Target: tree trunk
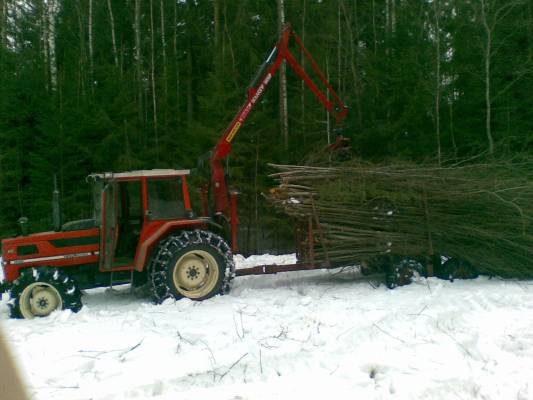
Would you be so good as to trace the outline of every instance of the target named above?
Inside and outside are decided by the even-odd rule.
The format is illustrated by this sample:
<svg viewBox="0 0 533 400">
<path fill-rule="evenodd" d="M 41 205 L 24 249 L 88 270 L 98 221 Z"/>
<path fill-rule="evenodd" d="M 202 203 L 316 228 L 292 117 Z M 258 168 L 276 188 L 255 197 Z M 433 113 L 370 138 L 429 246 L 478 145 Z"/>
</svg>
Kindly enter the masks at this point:
<svg viewBox="0 0 533 400">
<path fill-rule="evenodd" d="M 331 127 L 330 118 L 330 114 L 326 109 L 326 124 L 327 144 L 331 144 Z M 326 56 L 326 79 L 329 83 L 330 80 L 329 65 L 329 59 L 327 53 Z M 328 89 L 327 94 L 327 99 L 329 102 L 330 98 L 330 93 Z"/>
<path fill-rule="evenodd" d="M 531 22 L 528 24 L 529 38 L 533 37 L 533 5 L 530 1 L 528 7 L 528 20 Z M 529 63 L 533 61 L 533 45 L 529 45 L 528 59 Z"/>
<path fill-rule="evenodd" d="M 108 8 L 110 24 L 111 31 L 112 45 L 114 60 L 115 66 L 118 70 L 119 64 L 117 48 L 116 42 L 115 25 L 113 12 L 112 7 L 111 0 L 107 0 L 107 4 Z"/>
<path fill-rule="evenodd" d="M 221 39 L 220 41 L 220 0 L 213 0 L 214 14 L 214 57 L 213 62 L 218 79 L 219 70 L 220 46 Z"/>
<path fill-rule="evenodd" d="M 4 48 L 6 47 L 7 39 L 7 0 L 0 0 L 0 47 Z"/>
<path fill-rule="evenodd" d="M 338 77 L 337 90 L 341 90 L 341 78 L 342 74 L 341 57 L 342 40 L 341 21 L 341 3 L 339 0 L 338 4 L 337 17 L 338 32 L 337 33 L 338 37 L 337 48 L 337 69 Z"/>
<path fill-rule="evenodd" d="M 350 42 L 350 67 L 352 74 L 352 78 L 354 87 L 355 103 L 357 114 L 357 118 L 358 126 L 361 127 L 362 125 L 361 116 L 360 93 L 358 72 L 357 59 L 357 55 L 358 31 L 355 36 L 352 29 L 352 24 L 351 19 L 345 5 L 344 0 L 340 0 L 345 18 L 346 25 L 349 36 Z M 357 0 L 354 0 L 354 15 L 357 22 Z M 357 23 L 355 28 L 357 29 Z"/>
<path fill-rule="evenodd" d="M 178 25 L 177 10 L 177 2 L 174 1 L 173 20 L 173 24 L 174 28 L 173 33 L 173 55 L 175 71 L 175 76 L 176 80 L 175 83 L 176 87 L 175 93 L 176 97 L 175 104 L 176 115 L 179 116 L 180 104 L 180 83 L 179 64 L 178 60 L 177 37 L 177 29 Z"/>
<path fill-rule="evenodd" d="M 438 164 L 441 165 L 441 144 L 440 121 L 440 103 L 441 81 L 441 54 L 440 29 L 440 25 L 439 21 L 440 17 L 440 7 L 439 0 L 433 0 L 433 7 L 435 24 L 434 26 L 435 30 L 436 62 L 436 67 L 435 76 L 436 80 L 435 93 L 435 128 L 437 147 L 437 156 Z"/>
<path fill-rule="evenodd" d="M 193 119 L 194 110 L 193 97 L 193 66 L 192 49 L 192 45 L 189 40 L 189 45 L 187 51 L 187 121 L 189 126 L 192 125 Z"/>
<path fill-rule="evenodd" d="M 216 106 L 219 111 L 224 106 L 224 102 L 220 100 L 222 100 L 223 88 L 222 79 L 222 67 L 221 44 L 221 37 L 220 14 L 220 0 L 213 0 L 214 14 L 214 43 L 213 60 L 213 64 L 215 75 L 215 87 L 216 93 L 214 97 L 216 102 Z"/>
<path fill-rule="evenodd" d="M 395 0 L 390 0 L 390 13 L 391 33 L 394 34 L 395 34 L 396 30 L 396 13 Z"/>
<path fill-rule="evenodd" d="M 64 145 L 64 109 L 63 90 L 65 78 L 64 68 L 61 69 L 60 77 L 61 81 L 59 85 L 58 92 L 59 116 L 59 140 L 57 144 L 58 149 L 59 153 L 59 158 L 58 163 L 60 186 L 61 193 L 65 193 L 64 165 L 65 152 Z"/>
<path fill-rule="evenodd" d="M 374 57 L 377 53 L 377 38 L 376 21 L 375 2 L 375 0 L 372 0 L 372 25 L 373 37 L 373 41 Z"/>
<path fill-rule="evenodd" d="M 259 198 L 261 190 L 258 183 L 259 167 L 259 136 L 256 130 L 255 147 L 255 154 L 254 177 L 254 192 L 255 196 L 254 203 L 254 215 L 255 239 L 255 246 L 254 252 L 257 252 L 258 244 L 257 240 L 260 229 L 261 228 L 259 220 Z"/>
<path fill-rule="evenodd" d="M 57 0 L 48 0 L 48 42 L 49 58 L 50 78 L 51 88 L 53 91 L 57 91 L 57 73 L 56 50 L 56 40 L 55 36 L 56 26 L 56 16 L 59 10 L 59 5 L 57 4 Z"/>
<path fill-rule="evenodd" d="M 79 55 L 79 62 L 77 92 L 77 105 L 80 106 L 80 100 L 85 97 L 86 72 L 85 68 L 86 68 L 85 40 L 82 11 L 80 3 L 78 1 L 77 6 L 78 11 L 79 47 L 80 54 Z"/>
<path fill-rule="evenodd" d="M 94 60 L 93 55 L 94 57 L 93 38 L 93 0 L 89 0 L 88 27 L 88 38 L 89 60 L 89 69 L 90 69 L 89 73 L 91 81 L 90 86 L 92 89 L 94 86 Z"/>
<path fill-rule="evenodd" d="M 142 124 L 144 119 L 143 114 L 143 94 L 142 71 L 142 63 L 141 40 L 141 0 L 135 0 L 135 13 L 134 20 L 135 42 L 135 52 L 136 74 L 138 90 L 137 97 L 139 122 Z"/>
<path fill-rule="evenodd" d="M 289 146 L 288 127 L 288 116 L 287 93 L 286 64 L 285 60 L 281 65 L 279 70 L 280 78 L 279 82 L 280 108 L 280 123 L 281 129 L 284 145 L 285 150 L 287 150 Z M 278 29 L 280 36 L 285 25 L 285 19 L 284 0 L 278 0 Z"/>
<path fill-rule="evenodd" d="M 192 10 L 191 9 L 191 5 L 192 1 L 188 0 L 186 3 L 187 9 L 187 30 L 189 31 L 187 37 L 188 42 L 187 45 L 186 57 L 187 69 L 187 79 L 186 83 L 187 97 L 187 122 L 189 127 L 192 125 L 194 117 L 194 107 L 193 84 L 193 48 L 192 37 L 193 31 L 192 27 L 194 23 Z"/>
<path fill-rule="evenodd" d="M 376 17 L 375 0 L 372 0 L 372 21 L 373 43 L 373 49 L 374 57 L 377 58 L 377 36 L 376 21 Z M 380 89 L 378 80 L 374 79 L 373 84 L 375 90 L 375 94 L 373 98 L 372 110 L 372 114 L 375 115 L 378 105 L 380 105 Z"/>
<path fill-rule="evenodd" d="M 305 130 L 305 95 L 306 89 L 304 80 L 301 80 L 301 124 L 303 133 L 303 140 L 304 146 L 306 143 L 306 138 L 307 136 Z M 305 26 L 306 10 L 306 6 L 307 0 L 303 0 L 302 15 L 302 20 L 301 37 L 303 42 L 305 43 Z M 305 68 L 305 54 L 302 48 L 300 56 L 301 61 L 300 61 L 302 68 Z"/>
<path fill-rule="evenodd" d="M 167 70 L 167 66 L 166 43 L 165 23 L 164 10 L 164 5 L 163 0 L 160 0 L 160 18 L 161 40 L 162 57 L 163 75 L 163 84 L 165 104 L 166 104 L 168 96 Z"/>
<path fill-rule="evenodd" d="M 232 74 L 234 82 L 235 89 L 239 89 L 239 85 L 237 79 L 237 75 L 238 75 L 236 66 L 235 55 L 234 51 L 232 38 L 229 31 L 227 20 L 227 11 L 226 2 L 224 5 L 224 27 L 225 33 L 229 43 L 229 49 L 232 62 L 232 66 L 233 72 Z"/>
<path fill-rule="evenodd" d="M 453 96 L 450 96 L 449 102 L 448 107 L 449 105 L 449 114 L 450 122 L 449 120 L 450 128 L 450 134 L 454 155 L 454 159 L 456 159 L 458 154 L 457 146 L 455 137 L 454 126 L 454 122 L 453 105 L 454 101 Z"/>
<path fill-rule="evenodd" d="M 486 0 L 480 0 L 481 4 L 481 17 L 486 37 L 486 41 L 484 47 L 484 72 L 485 98 L 486 112 L 485 125 L 489 154 L 493 156 L 494 150 L 494 142 L 491 129 L 491 98 L 490 87 L 491 89 L 490 73 L 492 49 L 492 28 L 489 26 L 486 7 L 487 7 Z"/>
<path fill-rule="evenodd" d="M 43 69 L 46 89 L 47 91 L 49 88 L 49 62 L 48 55 L 49 57 L 48 44 L 48 8 L 44 1 L 42 0 L 41 5 L 41 40 L 44 65 Z"/>
<path fill-rule="evenodd" d="M 389 53 L 389 49 L 390 29 L 390 0 L 385 0 L 385 34 L 386 42 L 385 51 L 388 57 Z"/>
<path fill-rule="evenodd" d="M 155 139 L 156 160 L 158 156 L 159 137 L 158 139 L 157 102 L 156 96 L 155 73 L 155 38 L 154 25 L 153 0 L 150 0 L 150 39 L 150 47 L 151 53 L 150 57 L 151 77 L 151 82 L 153 121 L 153 127 Z"/>
</svg>

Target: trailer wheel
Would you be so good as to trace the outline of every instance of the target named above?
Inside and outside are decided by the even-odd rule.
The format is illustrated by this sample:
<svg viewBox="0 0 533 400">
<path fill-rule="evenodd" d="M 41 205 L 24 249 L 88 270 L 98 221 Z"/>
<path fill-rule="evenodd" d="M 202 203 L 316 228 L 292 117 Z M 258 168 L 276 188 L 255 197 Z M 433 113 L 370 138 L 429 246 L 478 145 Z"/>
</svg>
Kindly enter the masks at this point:
<svg viewBox="0 0 533 400">
<path fill-rule="evenodd" d="M 456 279 L 476 279 L 479 275 L 475 268 L 467 261 L 456 258 L 450 258 L 445 261 L 437 271 L 436 276 L 442 279 L 449 280 L 452 282 Z"/>
<path fill-rule="evenodd" d="M 10 314 L 11 318 L 20 318 L 31 319 L 37 317 L 44 317 L 49 315 L 56 310 L 70 309 L 74 312 L 78 311 L 82 308 L 81 293 L 75 281 L 60 270 L 55 268 L 51 269 L 43 267 L 23 270 L 20 276 L 10 287 L 10 293 L 11 299 L 9 304 Z"/>
<path fill-rule="evenodd" d="M 186 297 L 195 300 L 203 300 L 218 294 L 226 293 L 229 289 L 230 282 L 235 275 L 235 269 L 232 252 L 227 244 L 220 236 L 208 231 L 194 230 L 196 231 L 183 231 L 179 235 L 171 236 L 162 242 L 151 261 L 149 268 L 150 289 L 154 302 L 159 303 L 170 297 L 177 299 Z"/>
<path fill-rule="evenodd" d="M 404 286 L 409 284 L 418 277 L 424 275 L 424 267 L 421 263 L 416 260 L 412 258 L 404 258 L 397 262 L 393 263 L 389 269 L 386 275 L 386 285 L 389 289 L 393 289 L 399 286 Z"/>
</svg>

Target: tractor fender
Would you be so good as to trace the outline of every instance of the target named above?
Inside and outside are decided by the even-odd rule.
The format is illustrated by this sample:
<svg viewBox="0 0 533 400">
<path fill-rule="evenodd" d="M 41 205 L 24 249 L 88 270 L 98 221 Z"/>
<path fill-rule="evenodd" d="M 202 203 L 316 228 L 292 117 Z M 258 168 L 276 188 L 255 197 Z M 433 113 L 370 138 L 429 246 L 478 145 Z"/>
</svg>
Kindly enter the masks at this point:
<svg viewBox="0 0 533 400">
<path fill-rule="evenodd" d="M 165 222 L 160 226 L 145 240 L 142 243 L 139 247 L 135 259 L 134 270 L 141 272 L 144 270 L 154 249 L 162 239 L 166 237 L 171 233 L 184 228 L 191 228 L 204 227 L 207 225 L 217 225 L 209 218 L 196 218 L 198 219 L 171 221 Z"/>
</svg>

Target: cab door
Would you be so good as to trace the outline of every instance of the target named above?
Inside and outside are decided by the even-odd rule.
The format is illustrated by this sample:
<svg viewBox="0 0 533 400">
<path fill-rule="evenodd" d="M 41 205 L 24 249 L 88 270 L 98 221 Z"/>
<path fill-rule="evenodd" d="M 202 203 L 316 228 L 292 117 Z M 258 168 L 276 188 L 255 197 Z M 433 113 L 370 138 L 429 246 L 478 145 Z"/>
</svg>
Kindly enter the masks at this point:
<svg viewBox="0 0 533 400">
<path fill-rule="evenodd" d="M 107 183 L 103 190 L 102 201 L 102 223 L 101 232 L 100 255 L 100 270 L 109 270 L 113 267 L 116 245 L 118 237 L 118 186 L 116 181 L 112 181 Z"/>
</svg>

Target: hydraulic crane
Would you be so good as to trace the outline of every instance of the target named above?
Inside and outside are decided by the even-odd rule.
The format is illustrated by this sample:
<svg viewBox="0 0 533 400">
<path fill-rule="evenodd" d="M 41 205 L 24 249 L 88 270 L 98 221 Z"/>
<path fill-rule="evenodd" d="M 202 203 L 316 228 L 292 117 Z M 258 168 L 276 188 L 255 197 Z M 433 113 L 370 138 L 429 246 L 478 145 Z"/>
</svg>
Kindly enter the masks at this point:
<svg viewBox="0 0 533 400">
<path fill-rule="evenodd" d="M 334 116 L 337 125 L 340 125 L 347 115 L 348 111 L 347 107 L 330 84 L 299 36 L 295 32 L 288 23 L 283 30 L 281 36 L 259 69 L 249 86 L 247 99 L 237 113 L 216 145 L 210 159 L 211 173 L 211 186 L 213 193 L 216 214 L 223 215 L 231 220 L 232 232 L 232 248 L 237 250 L 237 226 L 236 197 L 230 202 L 223 164 L 223 160 L 231 153 L 233 141 L 254 108 L 262 96 L 283 62 L 287 62 L 305 83 L 322 104 L 326 110 Z M 325 88 L 325 91 L 318 86 L 289 49 L 290 42 L 294 42 L 309 63 L 314 73 Z"/>
</svg>

